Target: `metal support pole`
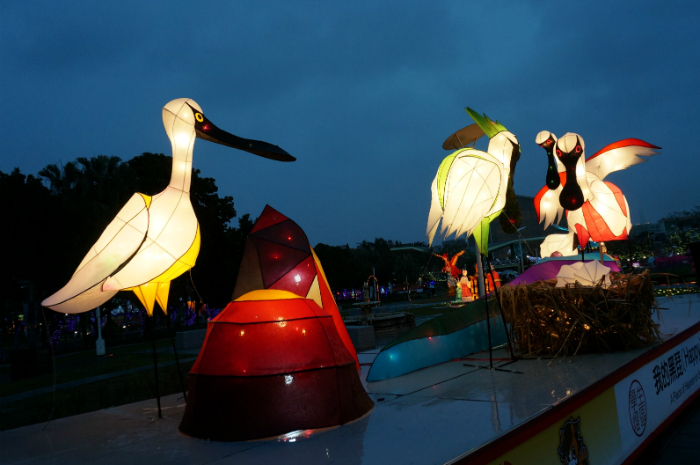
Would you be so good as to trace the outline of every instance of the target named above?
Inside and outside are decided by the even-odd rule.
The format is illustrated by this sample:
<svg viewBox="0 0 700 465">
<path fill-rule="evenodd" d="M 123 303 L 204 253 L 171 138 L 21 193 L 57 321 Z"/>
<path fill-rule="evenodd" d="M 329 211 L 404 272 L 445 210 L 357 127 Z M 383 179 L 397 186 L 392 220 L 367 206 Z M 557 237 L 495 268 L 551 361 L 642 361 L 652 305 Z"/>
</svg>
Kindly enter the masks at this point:
<svg viewBox="0 0 700 465">
<path fill-rule="evenodd" d="M 479 251 L 478 245 L 475 240 L 475 250 L 477 259 L 476 262 L 477 266 L 478 278 L 479 298 L 480 297 L 485 295 L 485 287 L 483 267 L 480 250 Z"/>
<path fill-rule="evenodd" d="M 158 412 L 158 418 L 162 419 L 161 403 L 160 400 L 158 375 L 157 362 L 156 343 L 155 338 L 155 318 L 152 316 L 150 316 L 151 324 L 151 332 L 152 346 L 154 366 L 155 382 L 155 387 L 157 400 Z"/>
<path fill-rule="evenodd" d="M 507 343 L 510 355 L 512 361 L 515 361 L 516 359 L 513 348 L 511 342 L 506 322 L 503 308 L 497 286 L 496 285 L 496 281 L 493 275 L 493 267 L 488 259 L 487 260 L 488 266 L 490 270 L 492 280 L 494 283 L 494 293 L 496 297 L 497 302 L 501 311 L 502 320 L 507 339 Z"/>
<path fill-rule="evenodd" d="M 490 324 L 490 320 L 489 307 L 488 298 L 487 294 L 484 294 L 484 300 L 486 308 L 486 313 L 487 319 L 486 317 L 487 329 L 488 340 L 489 352 L 489 368 L 493 369 L 493 363 L 492 342 Z"/>
<path fill-rule="evenodd" d="M 178 373 L 179 378 L 185 402 L 187 402 L 187 395 L 180 365 L 179 359 L 173 334 L 170 333 L 170 313 L 167 316 L 167 328 L 170 338 L 173 349 L 174 356 L 175 356 Z"/>
<path fill-rule="evenodd" d="M 104 356 L 106 352 L 105 342 L 102 337 L 101 330 L 101 321 L 100 308 L 99 305 L 96 309 L 96 321 L 97 325 L 98 337 L 96 341 L 96 356 Z"/>
<path fill-rule="evenodd" d="M 486 317 L 487 329 L 489 352 L 489 367 L 493 368 L 492 340 L 491 336 L 489 306 L 488 297 L 485 289 L 484 274 L 481 253 L 475 240 L 477 267 L 479 278 L 479 297 L 483 296 L 486 309 Z"/>
<path fill-rule="evenodd" d="M 522 244 L 522 237 L 523 236 L 519 235 L 519 244 L 520 264 L 520 273 L 522 274 L 524 271 L 524 262 Z"/>
</svg>

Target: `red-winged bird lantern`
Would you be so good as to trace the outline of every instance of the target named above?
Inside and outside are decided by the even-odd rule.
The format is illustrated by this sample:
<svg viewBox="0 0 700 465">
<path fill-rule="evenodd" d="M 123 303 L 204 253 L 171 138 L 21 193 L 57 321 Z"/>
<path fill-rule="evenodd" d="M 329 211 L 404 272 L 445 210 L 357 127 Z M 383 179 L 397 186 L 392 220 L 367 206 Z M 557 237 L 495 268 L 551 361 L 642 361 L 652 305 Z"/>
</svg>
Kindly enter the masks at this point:
<svg viewBox="0 0 700 465">
<path fill-rule="evenodd" d="M 535 206 L 539 220 L 547 228 L 565 212 L 569 229 L 569 235 L 554 234 L 547 237 L 541 247 L 542 256 L 547 257 L 557 252 L 565 256 L 576 254 L 575 239 L 582 248 L 591 240 L 601 243 L 627 239 L 632 226 L 628 203 L 622 192 L 616 185 L 604 180 L 608 174 L 646 161 L 658 153 L 659 147 L 638 139 L 625 139 L 609 145 L 587 159 L 585 157 L 585 142 L 579 134 L 568 133 L 559 139 L 548 131 L 541 131 L 536 138 L 536 143 L 544 148 L 549 158 L 549 164 L 545 187 L 540 190 L 535 199 Z"/>
<path fill-rule="evenodd" d="M 339 335 L 331 315 L 312 300 L 282 290 L 257 290 L 246 294 L 231 303 L 216 317 L 209 322 L 205 342 L 190 373 L 190 387 L 187 406 L 179 430 L 193 437 L 218 441 L 244 441 L 282 435 L 292 431 L 329 427 L 346 423 L 361 417 L 373 408 L 373 404 L 363 388 L 355 366 L 355 359 L 347 350 Z"/>
</svg>

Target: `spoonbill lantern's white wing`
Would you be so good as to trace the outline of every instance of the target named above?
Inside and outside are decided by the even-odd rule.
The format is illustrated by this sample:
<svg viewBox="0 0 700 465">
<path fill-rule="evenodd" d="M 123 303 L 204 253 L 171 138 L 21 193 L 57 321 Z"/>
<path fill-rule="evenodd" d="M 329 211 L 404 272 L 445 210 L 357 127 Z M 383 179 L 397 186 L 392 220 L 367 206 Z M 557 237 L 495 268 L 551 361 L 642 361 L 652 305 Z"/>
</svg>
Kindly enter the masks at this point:
<svg viewBox="0 0 700 465">
<path fill-rule="evenodd" d="M 102 286 L 107 278 L 114 273 L 137 252 L 146 237 L 149 220 L 148 210 L 146 200 L 141 194 L 134 194 L 109 225 L 81 262 L 68 283 L 62 289 L 43 301 L 42 305 L 64 313 L 79 313 L 96 307 L 104 303 L 116 294 L 119 290 L 103 291 Z"/>
</svg>

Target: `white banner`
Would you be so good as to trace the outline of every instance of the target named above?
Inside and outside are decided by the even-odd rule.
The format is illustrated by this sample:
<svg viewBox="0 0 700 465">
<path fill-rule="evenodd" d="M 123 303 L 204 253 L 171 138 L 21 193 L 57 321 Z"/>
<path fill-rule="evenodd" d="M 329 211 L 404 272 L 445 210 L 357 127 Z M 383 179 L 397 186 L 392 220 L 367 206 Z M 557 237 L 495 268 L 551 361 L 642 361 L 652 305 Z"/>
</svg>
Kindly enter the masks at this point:
<svg viewBox="0 0 700 465">
<path fill-rule="evenodd" d="M 615 393 L 622 443 L 623 455 L 627 456 L 640 446 L 643 441 L 687 399 L 700 388 L 700 336 L 696 334 L 684 342 L 672 348 L 615 385 Z"/>
</svg>

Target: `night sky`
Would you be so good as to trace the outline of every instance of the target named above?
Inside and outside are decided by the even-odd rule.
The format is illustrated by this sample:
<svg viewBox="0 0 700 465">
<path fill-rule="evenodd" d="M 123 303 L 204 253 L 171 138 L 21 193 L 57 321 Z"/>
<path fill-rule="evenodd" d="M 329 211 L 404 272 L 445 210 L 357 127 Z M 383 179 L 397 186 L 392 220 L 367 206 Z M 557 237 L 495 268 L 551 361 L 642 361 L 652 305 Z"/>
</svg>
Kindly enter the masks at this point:
<svg viewBox="0 0 700 465">
<path fill-rule="evenodd" d="M 533 142 L 539 130 L 579 133 L 586 141 L 586 156 L 617 140 L 634 136 L 663 147 L 661 154 L 646 163 L 608 176 L 627 195 L 634 223 L 656 221 L 667 213 L 700 205 L 698 146 L 700 78 L 700 2 L 604 1 L 498 1 L 410 2 L 403 1 L 99 2 L 2 2 L 0 9 L 0 84 L 4 109 L 0 114 L 0 170 L 35 174 L 44 166 L 102 154 L 127 160 L 143 152 L 170 153 L 170 145 L 162 125 L 161 106 L 176 97 L 194 98 L 212 122 L 236 135 L 276 143 L 298 159 L 293 163 L 278 163 L 198 139 L 194 147 L 194 166 L 217 181 L 221 195 L 233 195 L 237 212 L 257 217 L 266 203 L 294 219 L 307 232 L 311 243 L 350 244 L 381 237 L 405 242 L 423 240 L 430 201 L 430 185 L 441 160 L 448 154 L 440 146 L 451 133 L 473 122 L 463 109 L 468 106 L 501 122 L 519 138 L 523 152 L 515 174 L 515 191 L 533 197 L 546 181 L 546 154 Z M 485 137 L 476 146 L 486 149 Z"/>
</svg>

